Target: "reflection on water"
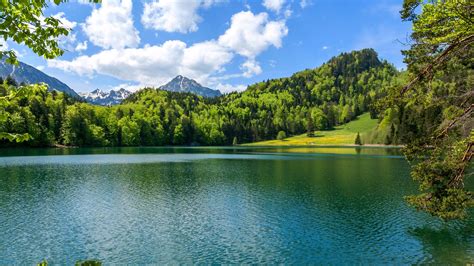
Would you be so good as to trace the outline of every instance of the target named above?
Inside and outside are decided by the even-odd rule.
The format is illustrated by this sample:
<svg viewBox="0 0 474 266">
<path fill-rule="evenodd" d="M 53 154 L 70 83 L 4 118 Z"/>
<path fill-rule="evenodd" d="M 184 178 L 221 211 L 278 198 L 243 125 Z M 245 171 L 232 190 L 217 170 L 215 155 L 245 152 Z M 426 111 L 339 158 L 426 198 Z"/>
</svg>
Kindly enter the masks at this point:
<svg viewBox="0 0 474 266">
<path fill-rule="evenodd" d="M 336 155 L 342 151 L 332 148 L 325 154 L 301 148 L 279 149 L 245 149 L 225 148 L 160 148 L 40 150 L 21 152 L 8 152 L 8 156 L 0 158 L 0 265 L 36 263 L 45 259 L 52 264 L 72 264 L 78 260 L 97 259 L 107 264 L 188 263 L 244 263 L 327 264 L 353 263 L 364 264 L 467 263 L 474 260 L 473 214 L 467 221 L 447 224 L 407 207 L 402 196 L 416 191 L 416 186 L 410 181 L 406 161 L 379 148 L 380 153 L 362 151 L 358 154 Z M 74 153 L 74 156 L 57 156 L 59 153 Z M 55 154 L 55 156 L 35 156 L 40 154 Z"/>
<path fill-rule="evenodd" d="M 465 224 L 465 223 L 456 224 L 455 222 L 451 222 L 450 227 L 443 224 L 436 226 L 428 226 L 426 225 L 409 230 L 409 233 L 419 239 L 423 244 L 423 250 L 431 256 L 425 258 L 424 263 L 450 264 L 455 263 L 464 264 L 468 262 L 473 263 L 473 258 L 466 260 L 464 256 L 466 250 L 473 252 L 474 232 L 474 227 L 472 223 Z"/>
<path fill-rule="evenodd" d="M 256 147 L 232 146 L 230 147 L 110 147 L 88 148 L 38 148 L 20 149 L 10 148 L 0 149 L 0 156 L 32 156 L 55 155 L 106 154 L 174 154 L 178 153 L 216 154 L 256 153 L 295 153 L 318 154 L 333 154 L 356 155 L 391 156 L 402 156 L 400 148 L 392 148 L 361 146 L 363 147 L 317 146 L 312 147 L 302 146 L 292 146 L 276 147 L 272 146 L 264 147 Z"/>
</svg>

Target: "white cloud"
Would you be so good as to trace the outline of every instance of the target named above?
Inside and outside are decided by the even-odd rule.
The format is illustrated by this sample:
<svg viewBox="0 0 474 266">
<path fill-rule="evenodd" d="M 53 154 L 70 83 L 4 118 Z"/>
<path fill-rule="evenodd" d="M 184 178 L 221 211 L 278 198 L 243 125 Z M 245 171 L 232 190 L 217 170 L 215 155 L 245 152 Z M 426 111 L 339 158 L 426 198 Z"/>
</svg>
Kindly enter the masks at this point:
<svg viewBox="0 0 474 266">
<path fill-rule="evenodd" d="M 77 24 L 77 22 L 71 21 L 66 18 L 64 12 L 60 12 L 52 16 L 53 18 L 57 19 L 61 22 L 62 26 L 66 28 L 71 29 L 75 28 Z"/>
<path fill-rule="evenodd" d="M 183 67 L 182 74 L 186 76 L 194 77 L 199 80 L 204 81 L 209 75 L 206 73 L 215 73 L 223 71 L 223 66 L 231 61 L 234 55 L 229 51 L 215 42 L 216 41 L 208 41 L 204 42 L 195 44 L 188 48 L 184 50 L 184 54 L 182 62 Z"/>
<path fill-rule="evenodd" d="M 7 42 L 2 39 L 0 39 L 0 51 L 13 51 L 15 55 L 19 58 L 21 58 L 26 55 L 26 52 L 23 48 L 22 52 L 19 51 L 10 47 L 9 46 Z"/>
<path fill-rule="evenodd" d="M 324 46 L 323 45 L 322 50 L 326 50 L 330 47 L 327 46 Z"/>
<path fill-rule="evenodd" d="M 82 42 L 81 44 L 81 42 L 77 44 L 76 48 L 75 46 L 75 51 L 81 52 L 87 50 L 88 46 L 88 42 L 86 41 Z"/>
<path fill-rule="evenodd" d="M 124 0 L 120 1 L 116 0 L 104 0 L 99 8 L 93 10 L 91 15 L 86 19 L 86 23 L 81 26 L 91 42 L 98 46 L 106 49 L 111 48 L 118 49 L 128 47 L 137 47 L 140 42 L 139 32 L 135 28 L 133 25 L 132 12 L 132 0 Z"/>
<path fill-rule="evenodd" d="M 128 91 L 134 92 L 144 88 L 146 86 L 139 84 L 123 83 L 116 86 L 111 86 L 110 90 L 112 90 L 116 91 L 122 89 L 122 88 Z"/>
<path fill-rule="evenodd" d="M 241 70 L 243 70 L 243 74 L 242 75 L 247 78 L 249 78 L 255 75 L 262 73 L 262 70 L 258 62 L 254 60 L 250 59 L 249 59 L 241 65 Z"/>
<path fill-rule="evenodd" d="M 215 88 L 223 93 L 228 93 L 236 91 L 238 92 L 243 91 L 247 89 L 247 86 L 245 85 L 240 85 L 242 84 L 237 85 L 225 84 L 219 83 Z"/>
<path fill-rule="evenodd" d="M 198 1 L 174 0 L 162 0 L 158 1 L 154 1 L 150 3 L 145 3 L 143 14 L 141 20 L 143 25 L 148 28 L 170 32 L 179 32 L 184 33 L 197 31 L 198 27 L 197 24 L 201 21 L 201 17 L 196 12 L 200 4 Z"/>
<path fill-rule="evenodd" d="M 218 39 L 219 44 L 229 48 L 241 55 L 252 59 L 272 45 L 277 48 L 280 48 L 282 44 L 282 38 L 287 35 L 288 29 L 285 24 L 285 21 L 268 21 L 268 13 L 262 13 L 255 15 L 250 11 L 243 11 L 233 15 L 231 19 L 231 24 L 228 30 L 222 35 Z"/>
<path fill-rule="evenodd" d="M 76 42 L 76 33 L 74 33 L 70 32 L 69 35 L 59 37 L 58 42 L 61 48 L 63 48 L 67 50 L 74 50 L 75 48 L 74 46 Z"/>
<path fill-rule="evenodd" d="M 65 17 L 65 13 L 64 12 L 60 12 L 58 13 L 52 16 L 52 17 L 59 20 L 62 25 L 61 26 L 66 28 L 70 30 L 69 34 L 67 35 L 63 35 L 58 38 L 58 42 L 60 46 L 61 47 L 67 50 L 74 50 L 75 48 L 76 38 L 76 34 L 73 29 L 77 26 L 77 22 L 71 21 Z M 44 20 L 44 17 L 41 17 L 42 20 Z"/>
<path fill-rule="evenodd" d="M 42 71 L 46 68 L 45 67 L 44 65 L 40 65 L 36 66 L 37 69 L 41 71 Z"/>
<path fill-rule="evenodd" d="M 285 2 L 285 0 L 264 0 L 262 4 L 268 9 L 273 11 L 277 13 L 279 13 Z"/>
<path fill-rule="evenodd" d="M 124 81 L 137 83 L 141 86 L 160 86 L 175 76 L 180 74 L 196 80 L 204 85 L 215 87 L 224 80 L 233 78 L 250 77 L 262 73 L 262 69 L 256 57 L 271 46 L 278 48 L 282 46 L 282 38 L 287 35 L 288 31 L 284 20 L 269 21 L 267 13 L 254 14 L 250 11 L 244 11 L 233 15 L 228 30 L 215 40 L 199 42 L 189 46 L 180 40 L 170 40 L 160 45 L 146 45 L 140 48 L 118 46 L 89 56 L 80 56 L 70 61 L 57 59 L 48 61 L 48 66 L 91 77 L 97 74 L 110 76 Z M 240 67 L 243 73 L 225 74 L 225 66 L 238 54 L 247 59 Z M 209 0 L 208 4 L 201 2 L 202 6 L 209 5 L 215 2 Z M 236 88 L 242 90 L 242 86 Z"/>
<path fill-rule="evenodd" d="M 197 14 L 198 9 L 202 7 L 207 8 L 214 4 L 217 0 L 195 0 L 191 1 L 187 0 L 155 0 L 144 4 L 144 10 L 141 19 L 142 23 L 146 28 L 158 30 L 162 30 L 168 32 L 176 32 L 185 33 L 198 31 L 198 23 L 202 21 L 202 18 Z"/>
<path fill-rule="evenodd" d="M 212 41 L 195 44 L 189 47 L 182 41 L 173 40 L 166 42 L 160 46 L 155 45 L 137 49 L 133 48 L 107 50 L 91 56 L 81 56 L 71 61 L 59 60 L 52 60 L 48 61 L 48 66 L 57 68 L 76 73 L 80 75 L 88 75 L 101 74 L 111 76 L 123 80 L 139 82 L 144 85 L 153 86 L 158 86 L 163 84 L 176 75 L 181 74 L 199 81 L 205 84 L 208 78 L 213 74 L 220 72 L 224 65 L 230 62 L 233 56 L 232 53 Z"/>
<path fill-rule="evenodd" d="M 93 6 L 95 4 L 93 3 L 92 3 L 88 0 L 77 0 L 77 3 L 85 5 Z"/>
</svg>

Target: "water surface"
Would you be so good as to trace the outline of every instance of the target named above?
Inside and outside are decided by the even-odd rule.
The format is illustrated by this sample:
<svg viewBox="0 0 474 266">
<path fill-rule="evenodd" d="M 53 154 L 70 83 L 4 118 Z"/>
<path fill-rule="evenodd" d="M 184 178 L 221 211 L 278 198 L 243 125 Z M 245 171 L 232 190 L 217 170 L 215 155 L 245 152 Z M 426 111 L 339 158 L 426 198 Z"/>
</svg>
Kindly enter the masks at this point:
<svg viewBox="0 0 474 266">
<path fill-rule="evenodd" d="M 304 147 L 248 148 L 170 148 L 35 149 L 0 149 L 0 264 L 31 264 L 46 259 L 51 263 L 71 264 L 78 260 L 97 259 L 109 264 L 122 263 L 283 263 L 294 264 L 379 263 L 400 264 L 427 263 L 468 263 L 474 261 L 474 219 L 472 213 L 467 221 L 444 223 L 425 214 L 416 212 L 405 204 L 403 196 L 417 191 L 409 176 L 409 167 L 397 149 L 367 148 Z"/>
</svg>

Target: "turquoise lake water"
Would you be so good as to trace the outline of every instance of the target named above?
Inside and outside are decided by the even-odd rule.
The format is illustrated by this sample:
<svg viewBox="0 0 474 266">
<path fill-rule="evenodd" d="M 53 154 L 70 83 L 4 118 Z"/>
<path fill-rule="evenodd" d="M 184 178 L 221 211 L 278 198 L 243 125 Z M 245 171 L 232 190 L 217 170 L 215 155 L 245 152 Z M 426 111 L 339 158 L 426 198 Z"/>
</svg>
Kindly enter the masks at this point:
<svg viewBox="0 0 474 266">
<path fill-rule="evenodd" d="M 33 264 L 45 259 L 52 264 L 72 264 L 78 260 L 95 259 L 107 264 L 191 263 L 350 264 L 394 264 L 439 263 L 464 264 L 474 262 L 474 212 L 466 221 L 445 223 L 428 215 L 415 211 L 404 202 L 403 196 L 418 191 L 409 174 L 409 166 L 397 149 L 322 147 L 317 148 L 291 147 L 281 148 L 245 147 L 199 148 L 95 148 L 82 149 L 0 149 L 0 265 Z"/>
</svg>

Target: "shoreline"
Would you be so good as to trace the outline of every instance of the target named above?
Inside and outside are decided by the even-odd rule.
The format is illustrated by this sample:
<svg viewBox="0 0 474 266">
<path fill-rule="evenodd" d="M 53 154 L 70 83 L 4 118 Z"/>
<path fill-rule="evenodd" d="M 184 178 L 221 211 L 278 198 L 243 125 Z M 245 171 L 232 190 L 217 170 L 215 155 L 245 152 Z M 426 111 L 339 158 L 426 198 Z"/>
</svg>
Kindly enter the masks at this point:
<svg viewBox="0 0 474 266">
<path fill-rule="evenodd" d="M 260 144 L 262 145 L 249 143 L 247 144 L 242 144 L 238 146 L 247 147 L 347 147 L 362 148 L 366 147 L 371 148 L 403 148 L 407 146 L 405 145 L 395 145 L 375 144 L 365 144 L 361 145 L 351 144 L 313 144 L 299 145 L 295 145 L 287 144 L 289 145 L 281 144 Z"/>
<path fill-rule="evenodd" d="M 5 147 L 0 147 L 0 150 L 5 149 L 81 149 L 81 148 L 85 149 L 89 148 L 93 149 L 108 148 L 270 148 L 303 147 L 308 147 L 319 148 L 317 147 L 336 148 L 342 147 L 347 148 L 403 148 L 407 145 L 395 145 L 373 144 L 355 145 L 357 144 L 317 144 L 295 145 L 287 144 L 289 145 L 281 144 L 257 144 L 248 143 L 244 144 L 233 145 L 211 146 L 182 145 L 148 146 L 71 146 L 56 144 L 48 146 L 29 147 L 27 146 Z"/>
</svg>

